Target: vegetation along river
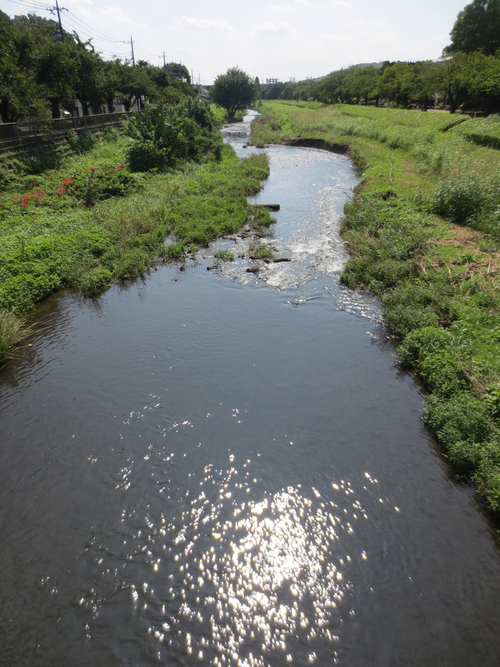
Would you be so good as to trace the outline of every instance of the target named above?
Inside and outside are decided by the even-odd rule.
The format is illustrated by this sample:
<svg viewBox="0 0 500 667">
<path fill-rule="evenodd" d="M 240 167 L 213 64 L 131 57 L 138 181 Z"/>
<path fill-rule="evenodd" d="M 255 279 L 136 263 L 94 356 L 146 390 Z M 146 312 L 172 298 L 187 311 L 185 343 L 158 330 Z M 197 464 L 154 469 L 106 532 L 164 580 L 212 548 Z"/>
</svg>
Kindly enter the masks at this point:
<svg viewBox="0 0 500 667">
<path fill-rule="evenodd" d="M 184 266 L 162 266 L 143 281 L 113 287 L 93 303 L 69 292 L 50 300 L 18 358 L 0 371 L 0 664 L 7 665 L 300 665 L 384 666 L 389 665 L 498 665 L 500 653 L 500 558 L 494 531 L 476 505 L 471 489 L 454 483 L 421 420 L 422 396 L 412 377 L 398 371 L 376 302 L 339 287 L 338 274 L 346 255 L 338 233 L 340 214 L 357 178 L 348 158 L 312 149 L 270 147 L 271 175 L 257 202 L 281 204 L 271 242 L 288 262 L 266 264 L 257 274 L 246 272 L 254 262 L 240 258 L 212 270 L 214 247 L 243 255 L 249 240 L 224 240 Z M 232 129 L 232 142 L 241 155 L 245 150 L 244 125 Z"/>
</svg>

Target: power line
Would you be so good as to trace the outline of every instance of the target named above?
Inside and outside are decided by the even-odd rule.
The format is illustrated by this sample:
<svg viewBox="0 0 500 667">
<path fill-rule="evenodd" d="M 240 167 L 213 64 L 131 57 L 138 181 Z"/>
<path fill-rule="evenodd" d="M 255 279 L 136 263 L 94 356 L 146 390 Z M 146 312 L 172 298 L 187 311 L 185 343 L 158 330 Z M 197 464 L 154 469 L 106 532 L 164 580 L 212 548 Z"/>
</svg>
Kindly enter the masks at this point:
<svg viewBox="0 0 500 667">
<path fill-rule="evenodd" d="M 157 57 L 157 53 L 152 52 L 147 49 L 139 44 L 135 43 L 137 48 L 141 49 L 144 52 L 153 57 Z"/>
<path fill-rule="evenodd" d="M 110 44 L 130 44 L 131 50 L 132 61 L 135 65 L 134 45 L 142 52 L 154 58 L 158 57 L 157 54 L 142 46 L 134 43 L 131 36 L 130 40 L 120 40 L 112 38 L 91 26 L 82 19 L 66 8 L 59 7 L 57 0 L 55 7 L 36 0 L 7 0 L 11 3 L 41 11 L 42 9 L 58 15 L 58 20 L 61 33 L 61 39 L 64 41 L 60 12 L 63 10 L 67 12 L 64 19 L 66 24 L 78 34 L 79 38 L 81 36 L 88 41 L 100 42 Z M 96 47 L 99 52 L 115 58 L 116 57 L 125 58 L 130 56 L 130 53 L 121 53 L 117 54 L 107 50 Z M 163 58 L 165 62 L 165 52 Z"/>
<path fill-rule="evenodd" d="M 117 40 L 105 35 L 88 24 L 71 12 L 69 10 L 67 13 L 71 15 L 73 21 L 84 26 L 84 28 L 91 30 L 97 37 L 103 41 L 107 41 L 111 43 L 126 43 L 121 40 Z"/>
<path fill-rule="evenodd" d="M 65 24 L 71 28 L 72 28 L 79 38 L 83 38 L 85 40 L 93 40 L 98 42 L 102 42 L 108 44 L 120 44 L 124 43 L 120 40 L 105 39 L 98 36 L 93 35 L 87 30 L 78 25 L 71 17 L 65 16 Z"/>
<path fill-rule="evenodd" d="M 50 6 L 43 3 L 40 3 L 35 0 L 29 0 L 29 2 L 25 2 L 18 0 L 6 0 L 13 4 L 20 5 L 24 7 L 41 10 L 47 10 L 51 8 Z"/>
</svg>

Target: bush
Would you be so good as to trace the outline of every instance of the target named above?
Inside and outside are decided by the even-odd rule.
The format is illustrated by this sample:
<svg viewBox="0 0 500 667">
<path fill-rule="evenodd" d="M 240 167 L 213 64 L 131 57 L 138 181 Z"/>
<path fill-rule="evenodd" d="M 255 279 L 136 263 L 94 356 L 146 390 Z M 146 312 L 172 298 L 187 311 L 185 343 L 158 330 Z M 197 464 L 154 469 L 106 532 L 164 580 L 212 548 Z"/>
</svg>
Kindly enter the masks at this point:
<svg viewBox="0 0 500 667">
<path fill-rule="evenodd" d="M 74 130 L 69 130 L 66 135 L 66 139 L 72 150 L 76 153 L 81 154 L 89 151 L 95 146 L 95 138 L 91 132 L 87 129 L 85 129 L 78 133 Z"/>
<path fill-rule="evenodd" d="M 424 420 L 434 431 L 444 447 L 449 458 L 459 472 L 464 473 L 474 469 L 479 464 L 481 453 L 481 444 L 488 442 L 492 435 L 491 420 L 488 409 L 480 399 L 467 393 L 460 393 L 444 401 L 435 396 L 429 398 L 424 411 Z"/>
<path fill-rule="evenodd" d="M 118 139 L 120 135 L 117 128 L 112 126 L 108 126 L 106 127 L 105 127 L 102 133 L 102 137 L 104 141 L 112 143 L 118 140 Z"/>
<path fill-rule="evenodd" d="M 85 206 L 92 206 L 99 201 L 112 197 L 121 196 L 125 196 L 137 185 L 139 177 L 133 175 L 126 169 L 124 163 L 115 168 L 97 169 L 92 167 L 76 173 L 62 181 L 62 188 L 57 191 L 61 196 L 65 194 L 76 197 L 82 201 Z"/>
<path fill-rule="evenodd" d="M 478 214 L 487 207 L 489 200 L 489 194 L 487 189 L 480 184 L 477 180 L 467 177 L 453 178 L 445 181 L 434 195 L 433 211 L 438 214 L 448 218 L 459 224 L 464 224 L 471 217 Z"/>
<path fill-rule="evenodd" d="M 127 158 L 131 171 L 146 171 L 152 169 L 164 170 L 168 166 L 173 166 L 180 161 L 188 159 L 199 162 L 208 154 L 212 154 L 219 161 L 222 153 L 222 138 L 216 130 L 216 123 L 208 103 L 194 98 L 189 98 L 176 105 L 161 104 L 156 107 L 146 106 L 142 113 L 135 115 L 123 124 L 125 131 L 134 141 L 128 152 Z"/>
<path fill-rule="evenodd" d="M 227 261 L 234 261 L 234 254 L 229 251 L 223 250 L 222 249 L 214 252 L 214 257 L 216 260 Z"/>
<path fill-rule="evenodd" d="M 130 170 L 134 172 L 143 172 L 155 169 L 162 171 L 169 163 L 168 158 L 164 150 L 160 149 L 153 141 L 145 140 L 140 142 L 136 142 L 128 149 L 127 156 L 127 160 Z"/>
<path fill-rule="evenodd" d="M 410 332 L 398 348 L 397 357 L 399 363 L 410 368 L 418 367 L 419 363 L 429 354 L 439 354 L 451 346 L 453 339 L 450 332 L 436 327 L 425 327 Z"/>
<path fill-rule="evenodd" d="M 111 282 L 113 277 L 111 272 L 107 269 L 102 267 L 98 267 L 82 280 L 81 288 L 84 295 L 90 297 L 94 296 L 101 292 L 108 287 Z"/>
<path fill-rule="evenodd" d="M 23 339 L 26 334 L 26 330 L 23 320 L 10 312 L 0 310 L 0 363 L 6 359 L 11 352 L 14 346 L 18 344 Z"/>
<path fill-rule="evenodd" d="M 172 243 L 167 246 L 166 254 L 166 258 L 173 261 L 179 260 L 183 258 L 185 254 L 185 249 L 183 244 L 179 243 Z"/>
<path fill-rule="evenodd" d="M 23 165 L 25 170 L 28 174 L 41 174 L 45 171 L 54 169 L 58 167 L 60 163 L 60 158 L 54 146 L 46 148 L 46 152 L 42 152 L 34 150 L 29 153 L 28 155 L 21 159 Z"/>
</svg>

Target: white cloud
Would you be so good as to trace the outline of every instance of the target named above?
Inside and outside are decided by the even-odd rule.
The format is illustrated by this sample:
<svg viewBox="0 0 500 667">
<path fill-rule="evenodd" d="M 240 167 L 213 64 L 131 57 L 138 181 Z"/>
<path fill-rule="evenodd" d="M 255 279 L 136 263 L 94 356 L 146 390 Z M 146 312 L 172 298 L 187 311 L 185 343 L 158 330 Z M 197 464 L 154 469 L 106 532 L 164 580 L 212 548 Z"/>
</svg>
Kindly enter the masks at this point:
<svg viewBox="0 0 500 667">
<path fill-rule="evenodd" d="M 262 36 L 285 36 L 296 37 L 300 34 L 288 24 L 284 23 L 267 23 L 255 26 L 254 32 Z"/>
<path fill-rule="evenodd" d="M 292 0 L 292 2 L 290 3 L 270 4 L 270 9 L 276 12 L 288 13 L 292 12 L 296 9 L 301 7 L 306 8 L 310 7 L 311 2 L 310 4 L 309 0 Z"/>
<path fill-rule="evenodd" d="M 234 30 L 232 26 L 222 20 L 210 19 L 203 19 L 191 18 L 183 16 L 176 20 L 175 25 L 182 28 L 210 31 L 222 31 L 226 32 Z"/>
<path fill-rule="evenodd" d="M 65 0 L 64 4 L 69 6 L 69 8 L 77 10 L 81 8 L 82 6 L 83 5 L 87 7 L 95 5 L 94 4 L 93 0 Z"/>
<path fill-rule="evenodd" d="M 114 23 L 123 24 L 133 24 L 135 23 L 132 18 L 125 14 L 122 8 L 116 6 L 112 6 L 105 9 L 101 9 L 100 12 L 103 17 Z"/>
<path fill-rule="evenodd" d="M 336 6 L 341 7 L 352 8 L 352 5 L 348 3 L 343 0 L 327 0 L 326 4 L 329 6 Z"/>
</svg>

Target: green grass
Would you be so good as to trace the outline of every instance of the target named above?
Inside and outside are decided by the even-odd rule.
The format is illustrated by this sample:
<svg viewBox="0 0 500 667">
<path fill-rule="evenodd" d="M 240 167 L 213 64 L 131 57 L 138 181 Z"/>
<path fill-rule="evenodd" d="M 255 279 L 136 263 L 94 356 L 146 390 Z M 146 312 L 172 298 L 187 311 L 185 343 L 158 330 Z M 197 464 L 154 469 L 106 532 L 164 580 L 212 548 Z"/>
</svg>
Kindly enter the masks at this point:
<svg viewBox="0 0 500 667">
<path fill-rule="evenodd" d="M 398 356 L 401 364 L 417 373 L 430 393 L 423 417 L 437 437 L 455 473 L 474 482 L 491 509 L 500 510 L 500 296 L 498 286 L 500 268 L 500 155 L 490 138 L 500 134 L 500 119 L 473 119 L 460 116 L 343 105 L 331 106 L 274 102 L 261 106 L 262 115 L 254 124 L 254 144 L 289 143 L 302 139 L 321 141 L 326 148 L 347 151 L 360 170 L 361 179 L 353 201 L 346 206 L 341 232 L 351 255 L 340 278 L 348 287 L 372 291 L 383 303 L 388 330 L 400 341 Z M 488 138 L 479 141 L 473 137 L 480 134 Z"/>
<path fill-rule="evenodd" d="M 263 260 L 268 259 L 273 259 L 275 256 L 275 249 L 271 245 L 263 243 L 259 238 L 253 238 L 249 241 L 248 254 L 249 258 L 254 259 L 259 259 Z"/>
<path fill-rule="evenodd" d="M 10 312 L 0 310 L 0 365 L 11 354 L 16 345 L 18 345 L 25 336 L 27 332 L 23 319 Z"/>
<path fill-rule="evenodd" d="M 24 167 L 10 163 L 8 180 L 0 193 L 0 315 L 0 359 L 4 359 L 19 337 L 12 325 L 14 315 L 21 317 L 47 296 L 64 287 L 78 288 L 87 296 L 96 296 L 113 282 L 144 274 L 158 259 L 177 260 L 196 247 L 208 245 L 215 238 L 238 231 L 245 223 L 253 224 L 254 210 L 247 203 L 247 197 L 259 191 L 261 182 L 270 173 L 266 155 L 252 156 L 240 162 L 231 148 L 224 145 L 222 158 L 219 162 L 212 160 L 202 164 L 186 163 L 163 174 L 153 172 L 140 175 L 131 174 L 124 165 L 128 140 L 122 137 L 110 142 L 99 142 L 87 153 L 72 156 L 63 161 L 57 170 L 34 175 L 26 174 Z M 166 237 L 174 242 L 165 244 Z"/>
</svg>

